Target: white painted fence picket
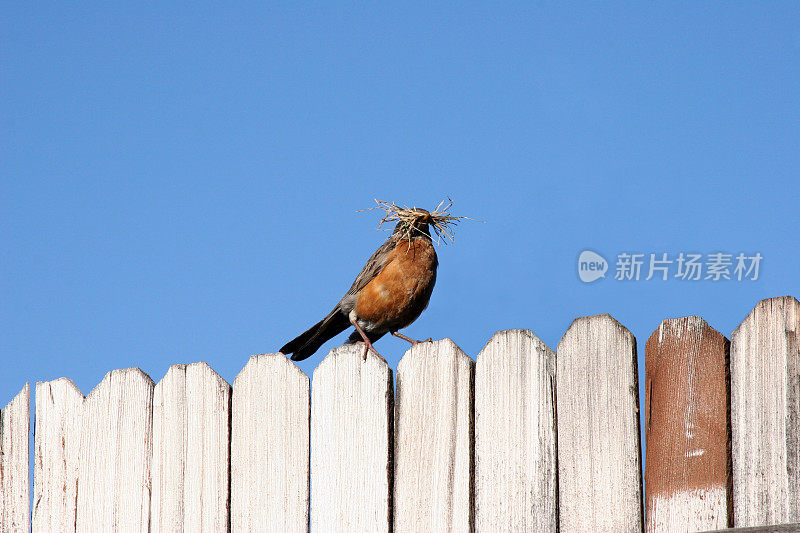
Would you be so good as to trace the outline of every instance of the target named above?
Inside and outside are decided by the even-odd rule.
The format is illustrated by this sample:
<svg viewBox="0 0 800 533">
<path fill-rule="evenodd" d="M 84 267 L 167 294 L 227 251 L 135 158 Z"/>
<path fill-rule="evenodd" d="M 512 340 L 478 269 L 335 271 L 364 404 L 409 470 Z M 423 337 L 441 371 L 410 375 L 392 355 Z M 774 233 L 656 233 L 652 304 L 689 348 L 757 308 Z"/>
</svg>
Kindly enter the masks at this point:
<svg viewBox="0 0 800 533">
<path fill-rule="evenodd" d="M 734 332 L 731 341 L 731 395 L 734 525 L 738 527 L 764 525 L 800 521 L 800 302 L 791 296 L 761 301 Z"/>
<path fill-rule="evenodd" d="M 364 350 L 361 346 L 351 345 L 335 349 L 322 361 L 313 374 L 311 428 L 311 530 L 323 532 L 387 532 L 391 530 L 391 496 L 393 429 L 393 392 L 392 373 L 385 361 L 371 352 L 365 361 L 362 356 Z"/>
<path fill-rule="evenodd" d="M 229 530 L 229 479 L 231 386 L 204 362 L 187 365 L 173 365 L 162 380 L 155 386 L 153 408 L 153 442 L 151 524 L 153 530 L 163 532 L 202 531 L 210 533 Z"/>
<path fill-rule="evenodd" d="M 474 361 L 466 355 L 448 338 L 437 342 L 416 344 L 404 355 L 398 366 L 395 409 L 394 532 L 401 533 L 411 531 L 468 531 L 471 525 L 473 445 L 473 393 Z"/>
<path fill-rule="evenodd" d="M 35 455 L 37 459 L 34 463 L 34 490 L 32 520 L 33 533 L 45 533 L 75 530 L 77 517 L 78 466 L 81 438 L 81 420 L 84 396 L 70 379 L 62 378 L 53 381 L 37 383 L 35 402 Z"/>
<path fill-rule="evenodd" d="M 26 384 L 19 393 L 0 413 L 0 522 L 4 533 L 28 532 L 30 526 L 28 449 L 29 445 L 30 385 Z"/>
<path fill-rule="evenodd" d="M 36 384 L 33 498 L 29 499 L 30 392 L 28 385 L 0 412 L 0 533 L 68 531 L 396 531 L 641 531 L 644 523 L 635 338 L 608 314 L 576 319 L 554 352 L 527 329 L 497 332 L 474 361 L 448 339 L 413 346 L 399 362 L 394 391 L 391 368 L 372 352 L 364 361 L 360 347 L 338 347 L 315 369 L 313 382 L 282 354 L 253 355 L 231 386 L 204 363 L 172 366 L 158 385 L 139 369 L 114 370 L 86 397 L 66 378 Z M 733 525 L 764 525 L 800 521 L 800 303 L 790 296 L 761 301 L 734 332 L 730 344 L 698 317 L 666 321 L 648 341 L 648 435 L 655 439 L 647 470 L 660 477 L 647 501 L 648 532 L 722 526 L 730 521 L 728 494 L 733 494 Z M 702 446 L 704 455 L 688 453 L 687 447 Z"/>
<path fill-rule="evenodd" d="M 153 380 L 137 368 L 110 371 L 102 381 L 85 399 L 82 405 L 78 459 L 78 482 L 75 529 L 79 532 L 113 531 L 118 530 L 149 532 L 151 480 Z"/>
<path fill-rule="evenodd" d="M 294 532 L 307 530 L 309 515 L 309 425 L 310 416 L 309 378 L 282 354 L 266 354 L 252 357 L 234 381 L 232 411 L 231 476 L 231 531 L 259 531 Z"/>
<path fill-rule="evenodd" d="M 631 333 L 608 314 L 576 319 L 561 339 L 557 352 L 557 416 L 559 487 L 559 519 L 561 533 L 594 531 L 639 532 L 643 530 L 638 401 L 638 383 L 635 339 Z"/>
<path fill-rule="evenodd" d="M 555 410 L 555 353 L 529 330 L 508 330 L 496 333 L 477 356 L 475 388 L 475 522 L 477 532 L 556 532 L 558 523 L 557 508 Z"/>
</svg>

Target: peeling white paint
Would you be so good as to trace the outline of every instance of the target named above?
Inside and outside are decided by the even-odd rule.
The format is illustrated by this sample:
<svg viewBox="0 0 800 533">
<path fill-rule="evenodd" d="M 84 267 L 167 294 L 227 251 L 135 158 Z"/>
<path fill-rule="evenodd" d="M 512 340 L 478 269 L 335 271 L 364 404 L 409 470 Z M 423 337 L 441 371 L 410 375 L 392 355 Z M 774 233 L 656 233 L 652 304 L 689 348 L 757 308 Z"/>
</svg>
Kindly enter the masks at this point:
<svg viewBox="0 0 800 533">
<path fill-rule="evenodd" d="M 650 532 L 677 531 L 702 531 L 728 528 L 728 520 L 726 490 L 724 486 L 716 486 L 711 488 L 680 491 L 667 495 L 656 495 L 649 498 L 650 502 L 645 531 Z"/>
</svg>

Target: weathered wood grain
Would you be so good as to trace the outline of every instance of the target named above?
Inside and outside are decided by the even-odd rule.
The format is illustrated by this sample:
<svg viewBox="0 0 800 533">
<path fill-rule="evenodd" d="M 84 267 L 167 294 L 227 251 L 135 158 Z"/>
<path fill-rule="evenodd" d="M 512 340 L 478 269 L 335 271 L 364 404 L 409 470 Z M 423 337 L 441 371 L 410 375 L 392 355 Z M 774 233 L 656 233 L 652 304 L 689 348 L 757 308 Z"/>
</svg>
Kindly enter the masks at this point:
<svg viewBox="0 0 800 533">
<path fill-rule="evenodd" d="M 313 372 L 311 415 L 311 530 L 321 532 L 389 532 L 391 525 L 391 482 L 393 427 L 393 392 L 392 373 L 385 361 L 371 352 L 364 362 L 362 346 L 351 345 L 334 349 Z"/>
<path fill-rule="evenodd" d="M 299 532 L 308 530 L 309 512 L 309 427 L 310 412 L 309 378 L 282 354 L 265 354 L 252 357 L 234 381 L 232 409 L 231 478 L 231 525 L 233 531 Z"/>
<path fill-rule="evenodd" d="M 793 524 L 781 524 L 765 526 L 734 528 L 717 530 L 707 533 L 789 533 L 800 533 L 800 523 L 795 523 Z"/>
<path fill-rule="evenodd" d="M 32 531 L 40 533 L 75 531 L 78 479 L 78 466 L 81 436 L 81 425 L 84 396 L 70 379 L 62 378 L 53 381 L 37 383 L 35 399 L 35 432 L 34 490 L 32 516 Z"/>
<path fill-rule="evenodd" d="M 631 333 L 608 314 L 575 319 L 557 347 L 557 411 L 559 490 L 559 525 L 561 533 L 595 531 L 636 532 L 643 530 L 636 348 L 635 340 Z"/>
<path fill-rule="evenodd" d="M 81 532 L 112 531 L 148 531 L 151 487 L 150 469 L 152 454 L 152 421 L 153 381 L 137 367 L 109 372 L 102 381 L 85 399 L 82 412 L 81 435 L 78 470 L 76 530 Z"/>
<path fill-rule="evenodd" d="M 29 483 L 30 384 L 26 384 L 19 393 L 0 413 L 0 532 L 5 533 L 26 532 L 30 530 Z"/>
<path fill-rule="evenodd" d="M 475 383 L 475 522 L 477 532 L 553 532 L 557 530 L 556 440 L 554 403 L 555 353 L 529 330 L 509 330 L 497 332 L 477 356 Z"/>
<path fill-rule="evenodd" d="M 471 531 L 473 440 L 473 396 L 474 362 L 449 339 L 439 341 L 421 343 L 408 350 L 399 363 L 396 383 L 395 428 L 394 530 L 398 533 L 410 531 Z"/>
<path fill-rule="evenodd" d="M 646 528 L 647 532 L 694 531 L 724 528 L 730 526 L 729 497 L 731 488 L 728 371 L 729 341 L 698 316 L 664 320 L 647 341 L 645 349 L 645 430 L 647 449 L 645 475 L 646 499 Z"/>
<path fill-rule="evenodd" d="M 734 510 L 734 525 L 739 526 L 753 526 L 800 521 L 800 378 L 800 302 L 789 296 L 762 300 L 734 331 L 731 342 L 731 404 Z"/>
<path fill-rule="evenodd" d="M 155 386 L 153 408 L 153 442 L 151 524 L 152 530 L 166 532 L 201 531 L 216 532 L 229 530 L 229 474 L 231 386 L 205 363 L 201 362 L 188 365 L 172 365 L 161 381 Z"/>
</svg>

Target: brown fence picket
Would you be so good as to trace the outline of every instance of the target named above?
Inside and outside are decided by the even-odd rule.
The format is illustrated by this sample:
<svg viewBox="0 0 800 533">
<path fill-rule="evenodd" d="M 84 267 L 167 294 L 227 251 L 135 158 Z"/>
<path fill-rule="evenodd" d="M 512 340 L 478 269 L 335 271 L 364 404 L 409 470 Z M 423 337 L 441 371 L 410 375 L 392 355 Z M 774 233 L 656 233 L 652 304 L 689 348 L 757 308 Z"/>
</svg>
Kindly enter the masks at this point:
<svg viewBox="0 0 800 533">
<path fill-rule="evenodd" d="M 725 528 L 730 525 L 731 513 L 730 433 L 728 371 L 729 341 L 698 316 L 664 320 L 648 339 L 645 348 L 645 434 L 647 450 L 645 475 L 646 503 L 646 528 L 647 532 L 694 531 Z"/>
</svg>

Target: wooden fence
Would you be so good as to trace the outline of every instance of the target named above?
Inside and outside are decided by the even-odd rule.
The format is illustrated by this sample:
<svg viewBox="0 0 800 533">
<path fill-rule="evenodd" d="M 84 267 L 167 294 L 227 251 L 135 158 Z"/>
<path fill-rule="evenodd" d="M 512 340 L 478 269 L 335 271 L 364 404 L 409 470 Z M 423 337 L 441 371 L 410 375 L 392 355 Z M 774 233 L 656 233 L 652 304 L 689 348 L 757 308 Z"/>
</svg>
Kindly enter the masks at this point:
<svg viewBox="0 0 800 533">
<path fill-rule="evenodd" d="M 527 329 L 497 332 L 473 361 L 448 339 L 414 346 L 399 362 L 396 379 L 385 362 L 372 354 L 363 362 L 360 347 L 333 349 L 309 378 L 281 354 L 253 355 L 231 386 L 204 363 L 172 366 L 158 385 L 139 369 L 114 370 L 86 397 L 66 378 L 36 384 L 32 499 L 29 495 L 30 390 L 28 384 L 0 413 L 0 515 L 3 532 L 126 531 L 505 531 L 690 531 L 800 522 L 800 303 L 790 296 L 761 301 L 728 340 L 698 317 L 665 320 L 645 343 L 646 499 L 642 491 L 636 342 L 632 334 L 608 314 L 576 319 L 553 351 Z"/>
</svg>

